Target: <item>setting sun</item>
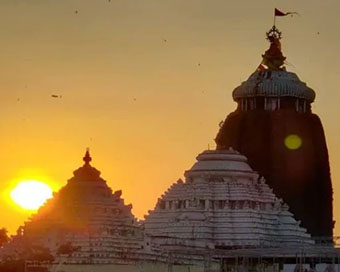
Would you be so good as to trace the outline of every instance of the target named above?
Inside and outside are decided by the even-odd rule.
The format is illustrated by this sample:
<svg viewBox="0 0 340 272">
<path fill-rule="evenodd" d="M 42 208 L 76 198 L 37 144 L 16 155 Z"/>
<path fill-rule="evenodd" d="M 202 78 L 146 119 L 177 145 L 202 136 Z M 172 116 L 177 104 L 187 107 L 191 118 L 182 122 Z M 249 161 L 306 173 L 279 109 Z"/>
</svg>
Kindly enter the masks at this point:
<svg viewBox="0 0 340 272">
<path fill-rule="evenodd" d="M 23 208 L 27 210 L 35 210 L 39 208 L 46 200 L 52 197 L 52 189 L 46 184 L 42 182 L 38 181 L 31 180 L 27 180 L 19 183 L 11 192 L 11 197 L 14 202 Z"/>
</svg>

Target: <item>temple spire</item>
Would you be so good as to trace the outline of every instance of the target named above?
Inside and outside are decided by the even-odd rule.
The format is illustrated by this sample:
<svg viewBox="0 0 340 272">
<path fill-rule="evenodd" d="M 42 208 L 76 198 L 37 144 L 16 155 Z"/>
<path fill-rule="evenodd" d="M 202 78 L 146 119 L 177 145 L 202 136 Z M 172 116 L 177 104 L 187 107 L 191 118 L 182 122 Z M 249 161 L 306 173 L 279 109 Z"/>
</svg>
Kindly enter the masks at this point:
<svg viewBox="0 0 340 272">
<path fill-rule="evenodd" d="M 262 55 L 263 59 L 259 67 L 260 68 L 267 70 L 284 70 L 283 64 L 286 59 L 287 58 L 283 56 L 281 49 L 281 45 L 280 41 L 282 36 L 282 33 L 277 29 L 275 25 L 273 25 L 273 27 L 266 33 L 267 39 L 270 43 L 270 48 Z"/>
<path fill-rule="evenodd" d="M 85 165 L 89 165 L 89 163 L 90 163 L 92 159 L 89 152 L 89 148 L 87 148 L 86 151 L 85 156 L 83 158 L 84 163 L 85 161 Z"/>
</svg>

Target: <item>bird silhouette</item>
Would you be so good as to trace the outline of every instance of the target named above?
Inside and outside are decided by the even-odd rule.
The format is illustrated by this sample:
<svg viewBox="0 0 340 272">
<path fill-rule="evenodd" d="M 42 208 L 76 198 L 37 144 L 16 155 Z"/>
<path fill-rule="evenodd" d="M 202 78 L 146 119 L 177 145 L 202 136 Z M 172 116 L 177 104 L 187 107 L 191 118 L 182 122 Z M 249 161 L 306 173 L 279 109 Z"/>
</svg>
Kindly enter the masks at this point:
<svg viewBox="0 0 340 272">
<path fill-rule="evenodd" d="M 54 98 L 62 98 L 62 95 L 60 95 L 52 94 L 51 97 Z"/>
</svg>

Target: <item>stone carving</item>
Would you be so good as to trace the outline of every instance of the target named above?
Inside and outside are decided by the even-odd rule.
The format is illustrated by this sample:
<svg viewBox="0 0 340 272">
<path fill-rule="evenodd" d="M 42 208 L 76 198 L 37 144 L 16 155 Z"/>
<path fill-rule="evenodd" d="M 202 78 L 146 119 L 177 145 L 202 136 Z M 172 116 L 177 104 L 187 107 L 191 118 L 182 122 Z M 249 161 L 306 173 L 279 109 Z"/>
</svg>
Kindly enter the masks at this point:
<svg viewBox="0 0 340 272">
<path fill-rule="evenodd" d="M 186 182 L 173 184 L 167 192 L 162 196 L 160 201 L 167 202 L 181 202 L 188 203 L 188 205 L 179 207 L 173 209 L 169 207 L 162 208 L 159 204 L 146 216 L 145 225 L 146 233 L 158 244 L 164 247 L 178 244 L 180 240 L 187 239 L 186 245 L 201 248 L 219 246 L 223 244 L 227 247 L 248 246 L 273 246 L 285 244 L 300 244 L 302 239 L 306 243 L 312 244 L 313 242 L 306 230 L 300 227 L 299 224 L 288 210 L 288 206 L 275 196 L 265 181 L 263 177 L 259 178 L 258 174 L 250 168 L 245 157 L 231 149 L 224 151 L 213 151 L 209 150 L 202 153 L 197 157 L 197 161 L 191 169 L 185 172 Z M 293 231 L 294 235 L 286 235 Z M 166 242 L 163 237 L 167 237 Z"/>
</svg>

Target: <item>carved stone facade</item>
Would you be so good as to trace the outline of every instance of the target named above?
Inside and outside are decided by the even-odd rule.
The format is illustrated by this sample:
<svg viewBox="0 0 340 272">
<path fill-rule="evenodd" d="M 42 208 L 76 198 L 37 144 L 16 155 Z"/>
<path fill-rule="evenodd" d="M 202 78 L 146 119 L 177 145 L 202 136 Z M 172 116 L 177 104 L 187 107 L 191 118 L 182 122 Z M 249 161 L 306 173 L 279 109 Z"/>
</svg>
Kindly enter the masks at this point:
<svg viewBox="0 0 340 272">
<path fill-rule="evenodd" d="M 25 224 L 21 235 L 26 244 L 48 247 L 55 256 L 63 255 L 62 248 L 68 248 L 67 263 L 119 263 L 124 264 L 134 262 L 139 259 L 144 260 L 163 260 L 158 250 L 144 234 L 142 224 L 135 218 L 131 212 L 132 205 L 126 205 L 121 197 L 121 191 L 114 192 L 107 186 L 106 181 L 101 178 L 98 170 L 90 165 L 91 159 L 88 152 L 84 158 L 85 164 L 74 172 L 73 176 L 64 187 L 42 206 Z"/>
<path fill-rule="evenodd" d="M 205 151 L 197 157 L 197 161 L 191 169 L 185 172 L 186 182 L 180 180 L 171 186 L 165 194 L 159 199 L 155 208 L 146 218 L 145 227 L 147 235 L 151 236 L 155 242 L 165 247 L 200 248 L 228 248 L 251 247 L 271 247 L 307 244 L 314 244 L 309 234 L 299 224 L 288 210 L 288 206 L 278 199 L 262 178 L 250 168 L 245 157 L 231 149 L 222 151 Z"/>
</svg>

